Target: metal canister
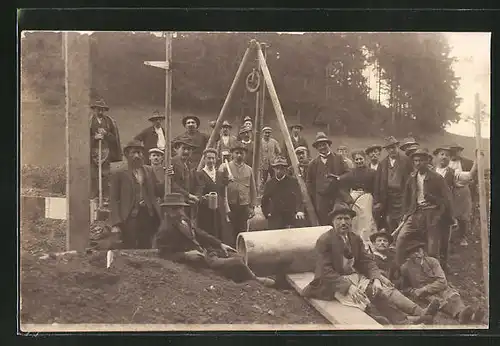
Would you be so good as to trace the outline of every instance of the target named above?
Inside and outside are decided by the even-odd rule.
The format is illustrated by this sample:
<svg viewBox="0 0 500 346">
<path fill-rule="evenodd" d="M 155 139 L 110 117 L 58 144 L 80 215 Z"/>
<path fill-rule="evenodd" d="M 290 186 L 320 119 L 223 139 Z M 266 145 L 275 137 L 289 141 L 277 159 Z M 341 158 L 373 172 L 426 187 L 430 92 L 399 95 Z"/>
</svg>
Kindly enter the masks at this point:
<svg viewBox="0 0 500 346">
<path fill-rule="evenodd" d="M 215 210 L 218 206 L 218 196 L 216 192 L 209 192 L 207 200 L 209 209 Z"/>
</svg>

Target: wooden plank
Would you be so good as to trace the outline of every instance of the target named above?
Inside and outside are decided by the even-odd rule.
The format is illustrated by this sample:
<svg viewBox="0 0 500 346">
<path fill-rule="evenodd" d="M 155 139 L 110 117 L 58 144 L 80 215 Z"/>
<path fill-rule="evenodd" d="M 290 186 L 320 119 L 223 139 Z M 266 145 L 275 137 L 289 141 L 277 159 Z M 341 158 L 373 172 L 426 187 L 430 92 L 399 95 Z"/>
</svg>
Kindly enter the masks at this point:
<svg viewBox="0 0 500 346">
<path fill-rule="evenodd" d="M 306 300 L 328 320 L 335 325 L 348 325 L 348 326 L 356 329 L 360 328 L 381 329 L 384 327 L 360 309 L 343 305 L 337 301 L 327 301 L 323 300 L 306 298 Z M 314 273 L 310 272 L 294 274 L 287 274 L 287 280 L 298 293 L 301 294 L 303 290 L 314 278 Z"/>
<path fill-rule="evenodd" d="M 65 68 L 66 114 L 66 151 L 67 183 L 66 187 L 67 203 L 67 221 L 66 246 L 67 250 L 85 251 L 89 241 L 90 223 L 89 202 L 90 188 L 90 148 L 89 127 L 90 83 L 90 39 L 88 35 L 84 35 L 77 32 L 65 32 L 63 37 Z"/>
</svg>

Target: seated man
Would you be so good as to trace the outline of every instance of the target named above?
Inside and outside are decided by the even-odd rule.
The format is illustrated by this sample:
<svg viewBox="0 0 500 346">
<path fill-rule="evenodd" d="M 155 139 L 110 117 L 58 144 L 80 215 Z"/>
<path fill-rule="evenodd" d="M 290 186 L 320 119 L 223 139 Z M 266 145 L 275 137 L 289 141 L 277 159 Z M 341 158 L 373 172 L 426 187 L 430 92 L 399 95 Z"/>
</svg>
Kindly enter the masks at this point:
<svg viewBox="0 0 500 346">
<path fill-rule="evenodd" d="M 425 244 L 418 241 L 412 241 L 406 248 L 407 261 L 401 267 L 401 287 L 403 291 L 407 291 L 410 295 L 420 299 L 428 300 L 435 299 L 439 300 L 441 310 L 454 318 L 458 319 L 461 324 L 482 323 L 485 313 L 483 309 L 478 309 L 474 310 L 471 306 L 466 306 L 463 302 L 458 292 L 448 285 L 444 272 L 438 260 L 433 257 L 427 256 L 424 251 Z"/>
<path fill-rule="evenodd" d="M 393 241 L 393 237 L 383 229 L 375 233 L 370 236 L 370 240 L 373 245 L 371 248 L 373 249 L 373 257 L 378 267 L 382 272 L 384 276 L 393 282 L 398 278 L 398 274 L 399 270 L 395 262 L 395 249 L 389 246 Z"/>
<path fill-rule="evenodd" d="M 331 300 L 335 298 L 345 305 L 357 307 L 373 315 L 375 309 L 381 312 L 392 324 L 431 323 L 438 310 L 439 305 L 438 301 L 434 301 L 425 309 L 421 308 L 395 288 L 389 280 L 383 276 L 381 271 L 368 253 L 361 238 L 352 231 L 352 219 L 356 213 L 345 204 L 341 203 L 335 205 L 333 211 L 329 214 L 332 219 L 333 228 L 319 237 L 316 244 L 316 250 L 318 254 L 314 279 L 303 291 L 303 296 L 325 300 Z M 380 323 L 387 324 L 386 320 L 375 317 Z"/>
<path fill-rule="evenodd" d="M 167 218 L 163 220 L 157 233 L 154 238 L 153 247 L 158 249 L 160 257 L 175 261 L 184 262 L 194 266 L 205 266 L 218 271 L 225 276 L 237 282 L 241 282 L 249 280 L 255 280 L 266 286 L 272 286 L 276 283 L 271 278 L 257 277 L 236 253 L 232 248 L 199 228 L 193 227 L 190 220 L 185 214 L 184 207 L 189 205 L 185 203 L 183 194 L 171 193 L 161 205 L 167 213 Z"/>
</svg>

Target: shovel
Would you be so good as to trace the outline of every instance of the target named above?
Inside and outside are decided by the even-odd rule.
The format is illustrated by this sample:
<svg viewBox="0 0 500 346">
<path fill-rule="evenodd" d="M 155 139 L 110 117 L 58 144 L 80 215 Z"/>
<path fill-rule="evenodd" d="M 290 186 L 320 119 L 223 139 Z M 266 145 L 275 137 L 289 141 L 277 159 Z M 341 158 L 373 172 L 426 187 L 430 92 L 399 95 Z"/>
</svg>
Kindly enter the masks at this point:
<svg viewBox="0 0 500 346">
<path fill-rule="evenodd" d="M 102 172 L 102 139 L 99 139 L 98 146 L 98 206 L 96 214 L 96 220 L 99 221 L 104 221 L 108 218 L 109 212 L 109 211 L 104 209 L 103 206 L 103 188 L 102 183 L 103 185 Z"/>
</svg>

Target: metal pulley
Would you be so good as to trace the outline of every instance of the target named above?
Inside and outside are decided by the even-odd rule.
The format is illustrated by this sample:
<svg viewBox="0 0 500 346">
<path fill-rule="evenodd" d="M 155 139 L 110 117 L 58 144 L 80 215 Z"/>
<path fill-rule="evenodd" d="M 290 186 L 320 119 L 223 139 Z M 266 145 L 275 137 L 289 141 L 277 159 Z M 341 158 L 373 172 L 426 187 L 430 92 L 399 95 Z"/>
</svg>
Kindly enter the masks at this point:
<svg viewBox="0 0 500 346">
<path fill-rule="evenodd" d="M 252 72 L 247 76 L 246 81 L 246 87 L 249 92 L 253 93 L 259 90 L 261 79 L 260 73 L 254 68 L 253 68 Z"/>
</svg>

